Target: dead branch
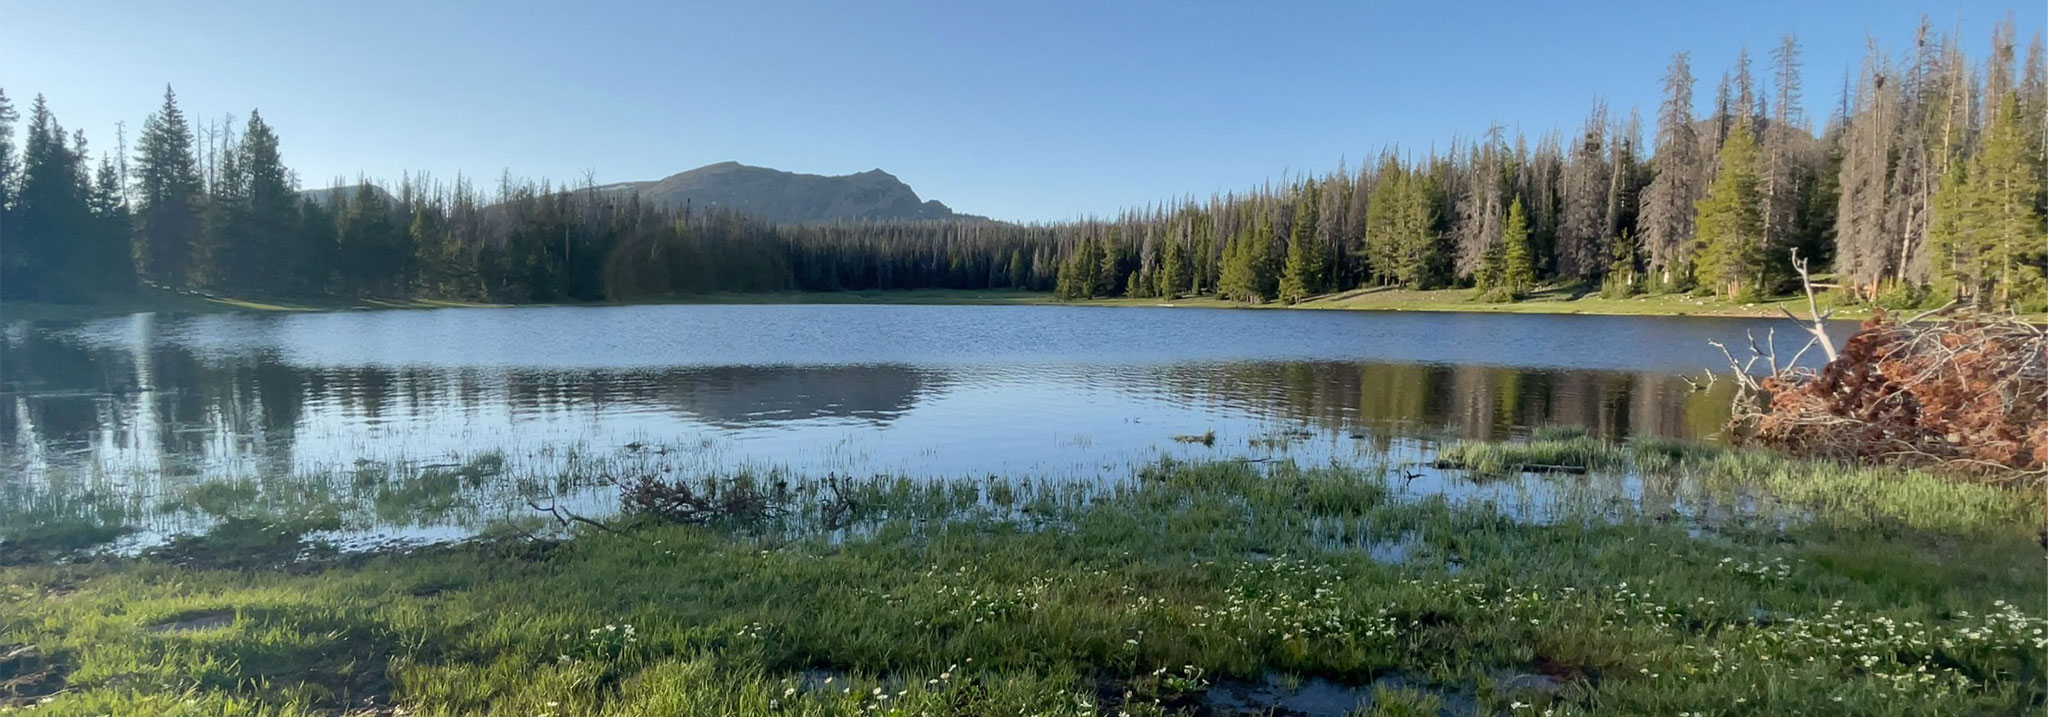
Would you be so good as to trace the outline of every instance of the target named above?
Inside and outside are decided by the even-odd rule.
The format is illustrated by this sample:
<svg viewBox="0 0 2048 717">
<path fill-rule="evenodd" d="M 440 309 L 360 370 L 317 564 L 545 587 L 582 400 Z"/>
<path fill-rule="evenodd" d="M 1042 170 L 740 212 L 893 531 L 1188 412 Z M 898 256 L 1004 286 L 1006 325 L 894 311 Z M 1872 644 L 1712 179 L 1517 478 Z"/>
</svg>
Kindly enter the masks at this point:
<svg viewBox="0 0 2048 717">
<path fill-rule="evenodd" d="M 1788 311 L 1781 308 L 1781 312 L 1796 323 L 1806 323 L 1805 329 L 1815 337 L 1828 361 L 1833 362 L 1838 356 L 1836 348 L 1826 331 L 1826 323 L 1833 313 L 1832 309 L 1824 313 L 1819 310 L 1815 287 L 1808 269 L 1808 260 L 1799 256 L 1795 247 L 1791 252 L 1793 267 L 1800 277 L 1802 286 L 1809 305 L 1809 321 L 1803 322 Z"/>
<path fill-rule="evenodd" d="M 537 500 L 528 499 L 528 505 L 534 510 L 547 513 L 556 519 L 561 527 L 567 527 L 573 522 L 591 526 L 604 531 L 614 533 L 622 533 L 618 529 L 599 521 L 576 514 L 556 504 L 541 506 Z"/>
<path fill-rule="evenodd" d="M 1945 312 L 1954 307 L 1959 303 L 1959 299 L 1953 299 L 1939 307 L 1922 312 L 1902 322 L 1903 324 L 1908 325 L 1915 324 L 1929 316 L 1939 314 Z"/>
</svg>

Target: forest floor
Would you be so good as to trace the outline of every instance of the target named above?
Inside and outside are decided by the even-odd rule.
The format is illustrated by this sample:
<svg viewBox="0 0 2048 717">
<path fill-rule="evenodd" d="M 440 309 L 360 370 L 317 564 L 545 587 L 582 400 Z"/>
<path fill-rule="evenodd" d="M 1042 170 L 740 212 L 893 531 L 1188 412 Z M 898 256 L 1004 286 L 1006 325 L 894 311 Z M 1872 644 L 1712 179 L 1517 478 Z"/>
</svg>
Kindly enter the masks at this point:
<svg viewBox="0 0 2048 717">
<path fill-rule="evenodd" d="M 1539 483 L 1550 498 L 1518 506 L 1409 493 L 1401 465 L 1297 466 L 1235 462 L 1154 464 L 1133 475 L 1079 483 L 1018 479 L 797 481 L 775 510 L 690 526 L 643 517 L 553 538 L 506 533 L 450 546 L 351 556 L 315 550 L 293 516 L 249 513 L 140 557 L 94 556 L 0 567 L 0 710 L 37 715 L 727 715 L 1590 714 L 2036 714 L 2048 698 L 2040 492 L 1961 482 L 1910 470 L 1848 468 L 1741 451 L 1648 441 L 1619 446 L 1564 432 L 1522 442 L 1452 445 L 1441 456 L 1478 468 L 1470 480 Z M 1589 471 L 1517 474 L 1515 465 L 1541 462 Z"/>
</svg>

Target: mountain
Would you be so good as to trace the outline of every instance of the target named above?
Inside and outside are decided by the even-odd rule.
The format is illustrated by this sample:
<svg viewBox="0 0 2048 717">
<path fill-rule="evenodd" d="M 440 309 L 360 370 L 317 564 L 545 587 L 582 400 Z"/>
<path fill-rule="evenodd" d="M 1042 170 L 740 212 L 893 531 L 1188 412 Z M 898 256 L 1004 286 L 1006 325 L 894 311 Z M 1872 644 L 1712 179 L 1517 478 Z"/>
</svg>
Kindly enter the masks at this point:
<svg viewBox="0 0 2048 717">
<path fill-rule="evenodd" d="M 937 200 L 922 200 L 909 186 L 880 168 L 850 175 L 832 176 L 794 173 L 728 161 L 701 167 L 654 181 L 628 182 L 599 186 L 600 191 L 639 195 L 643 200 L 666 206 L 723 207 L 775 223 L 819 223 L 850 220 L 904 220 L 981 219 L 957 213 Z"/>
<path fill-rule="evenodd" d="M 325 188 L 307 189 L 301 191 L 300 195 L 322 206 L 332 207 L 339 203 L 337 200 L 354 200 L 359 189 L 364 185 L 359 184 Z M 370 184 L 369 189 L 387 204 L 396 203 L 396 198 L 381 186 Z"/>
</svg>

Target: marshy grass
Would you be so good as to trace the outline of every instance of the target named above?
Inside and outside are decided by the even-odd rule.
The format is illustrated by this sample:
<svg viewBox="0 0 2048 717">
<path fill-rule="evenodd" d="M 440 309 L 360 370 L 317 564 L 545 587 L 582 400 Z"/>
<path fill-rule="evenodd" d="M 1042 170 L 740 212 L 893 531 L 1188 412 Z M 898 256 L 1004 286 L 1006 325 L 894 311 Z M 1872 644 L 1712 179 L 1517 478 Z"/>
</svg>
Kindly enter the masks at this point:
<svg viewBox="0 0 2048 717">
<path fill-rule="evenodd" d="M 1624 447 L 1593 437 L 1583 428 L 1571 426 L 1547 426 L 1534 429 L 1526 441 L 1456 441 L 1442 447 L 1437 454 L 1436 467 L 1466 470 L 1478 474 L 1495 476 L 1516 472 L 1556 472 L 1579 473 L 1622 465 L 1629 453 Z"/>
<path fill-rule="evenodd" d="M 1349 684 L 1360 714 L 1994 714 L 2038 711 L 2047 695 L 2038 495 L 1903 471 L 1861 470 L 1721 449 L 1609 445 L 1600 467 L 1659 466 L 1629 480 L 1745 505 L 1746 521 L 1671 520 L 1672 502 L 1569 497 L 1579 476 L 1534 478 L 1567 484 L 1536 521 L 1487 501 L 1413 495 L 1391 466 L 1162 462 L 1097 482 L 998 477 L 946 480 L 757 474 L 743 480 L 788 494 L 790 510 L 756 520 L 691 525 L 621 519 L 618 530 L 527 538 L 505 529 L 487 539 L 396 554 L 278 558 L 274 566 L 179 564 L 152 557 L 0 568 L 0 654 L 29 647 L 61 680 L 0 699 L 33 714 L 320 714 L 401 707 L 417 715 L 1158 714 L 1209 707 L 1229 684 Z M 250 553 L 251 526 L 223 521 L 189 545 Z M 836 494 L 857 506 L 843 520 L 825 521 L 818 511 Z M 1575 445 L 1586 436 L 1543 437 Z"/>
</svg>

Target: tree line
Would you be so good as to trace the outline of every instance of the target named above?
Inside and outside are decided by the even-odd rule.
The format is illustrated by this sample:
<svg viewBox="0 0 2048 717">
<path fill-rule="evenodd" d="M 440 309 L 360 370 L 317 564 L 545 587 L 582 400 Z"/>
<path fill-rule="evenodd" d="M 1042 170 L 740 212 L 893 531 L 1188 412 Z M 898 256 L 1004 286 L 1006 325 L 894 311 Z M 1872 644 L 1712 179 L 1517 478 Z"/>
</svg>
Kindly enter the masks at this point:
<svg viewBox="0 0 2048 717">
<path fill-rule="evenodd" d="M 2020 61 L 2011 21 L 1998 25 L 1989 54 L 1973 65 L 1956 43 L 1923 20 L 1910 55 L 1894 57 L 1875 43 L 1817 130 L 1805 111 L 1799 43 L 1789 34 L 1764 58 L 1761 78 L 1747 50 L 1722 74 L 1703 113 L 1688 54 L 1673 55 L 1648 143 L 1638 112 L 1617 113 L 1597 101 L 1578 130 L 1528 137 L 1499 126 L 1424 154 L 1389 149 L 1359 167 L 1125 211 L 1113 217 L 1051 224 L 951 221 L 771 225 L 727 210 L 658 206 L 599 188 L 501 178 L 489 192 L 469 180 L 407 176 L 391 187 L 360 180 L 306 193 L 282 159 L 278 135 L 255 110 L 244 120 L 188 120 L 169 88 L 130 152 L 124 135 L 94 163 L 83 133 L 65 131 L 40 95 L 31 103 L 18 147 L 13 134 L 20 115 L 0 92 L 0 296 L 17 299 L 91 299 L 154 287 L 252 297 L 406 297 L 510 302 L 623 301 L 712 292 L 1008 288 L 1056 292 L 1061 298 L 1215 296 L 1244 302 L 1290 301 L 1367 287 L 1467 288 L 1485 300 L 1516 301 L 1548 285 L 1620 296 L 1646 292 L 1692 292 L 1746 300 L 1786 291 L 1794 254 L 1831 268 L 1841 298 L 1890 306 L 1965 303 L 2036 311 L 2048 306 L 2048 67 L 2037 35 Z"/>
</svg>

